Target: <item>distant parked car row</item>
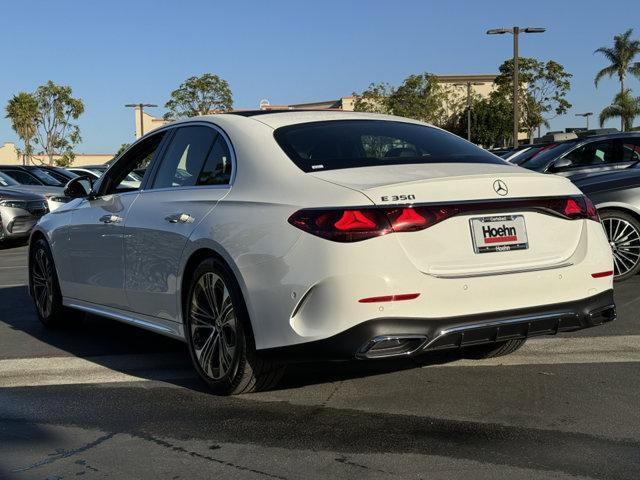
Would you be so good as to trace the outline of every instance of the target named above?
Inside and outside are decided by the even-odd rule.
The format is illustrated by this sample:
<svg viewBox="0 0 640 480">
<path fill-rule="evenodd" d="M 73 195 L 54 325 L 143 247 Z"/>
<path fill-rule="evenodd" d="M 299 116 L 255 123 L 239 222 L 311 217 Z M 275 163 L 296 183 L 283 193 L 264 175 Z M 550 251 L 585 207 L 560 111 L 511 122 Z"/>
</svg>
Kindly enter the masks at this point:
<svg viewBox="0 0 640 480">
<path fill-rule="evenodd" d="M 88 177 L 90 184 L 99 179 L 109 168 L 108 164 L 66 168 L 43 165 L 0 165 L 0 242 L 11 239 L 26 238 L 39 218 L 47 212 L 53 211 L 71 200 L 64 192 L 66 184 L 71 180 L 81 176 Z M 124 187 L 138 189 L 144 175 L 144 170 L 129 173 L 122 183 Z"/>
<path fill-rule="evenodd" d="M 516 149 L 502 152 L 500 156 L 509 162 L 524 168 L 544 173 L 553 173 L 567 177 L 592 199 L 598 210 L 613 251 L 614 259 L 615 279 L 620 282 L 640 272 L 640 133 L 634 132 L 588 136 L 557 142 L 523 145 Z"/>
</svg>

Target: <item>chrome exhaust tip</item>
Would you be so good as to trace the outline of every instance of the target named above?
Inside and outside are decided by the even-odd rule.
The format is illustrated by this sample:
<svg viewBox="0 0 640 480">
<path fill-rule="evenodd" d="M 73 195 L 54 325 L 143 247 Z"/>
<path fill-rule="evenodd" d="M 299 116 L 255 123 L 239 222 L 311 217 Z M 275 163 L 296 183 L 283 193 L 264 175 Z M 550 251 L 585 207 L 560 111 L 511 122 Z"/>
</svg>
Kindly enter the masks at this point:
<svg viewBox="0 0 640 480">
<path fill-rule="evenodd" d="M 357 352 L 356 357 L 362 359 L 385 358 L 393 357 L 408 356 L 421 349 L 427 342 L 428 338 L 424 335 L 386 335 L 375 337 L 362 346 Z"/>
</svg>

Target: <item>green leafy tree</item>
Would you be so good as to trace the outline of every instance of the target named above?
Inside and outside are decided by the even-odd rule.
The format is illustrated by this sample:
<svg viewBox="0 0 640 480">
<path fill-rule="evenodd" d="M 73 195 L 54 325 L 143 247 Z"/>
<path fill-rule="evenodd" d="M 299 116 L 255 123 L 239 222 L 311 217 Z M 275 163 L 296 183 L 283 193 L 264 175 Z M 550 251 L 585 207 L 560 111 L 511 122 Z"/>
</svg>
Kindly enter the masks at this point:
<svg viewBox="0 0 640 480">
<path fill-rule="evenodd" d="M 622 34 L 614 36 L 614 43 L 613 47 L 601 47 L 596 49 L 594 53 L 601 53 L 610 63 L 608 66 L 600 70 L 596 75 L 594 81 L 596 88 L 602 78 L 607 77 L 617 76 L 620 83 L 620 93 L 622 99 L 625 94 L 625 80 L 628 73 L 640 80 L 640 62 L 633 60 L 640 55 L 640 40 L 632 39 L 633 29 L 629 29 Z M 624 119 L 621 116 L 621 130 L 625 131 Z"/>
<path fill-rule="evenodd" d="M 427 73 L 408 76 L 397 89 L 386 83 L 371 84 L 368 89 L 359 94 L 355 93 L 356 99 L 353 108 L 357 111 L 391 114 L 407 117 L 439 125 L 444 125 L 448 117 L 447 112 L 447 103 L 449 99 L 449 92 L 438 82 L 437 77 Z"/>
<path fill-rule="evenodd" d="M 599 122 L 601 127 L 603 127 L 605 122 L 610 119 L 616 118 L 620 118 L 623 131 L 628 131 L 633 129 L 633 122 L 636 117 L 640 115 L 640 97 L 633 97 L 630 90 L 626 89 L 616 95 L 613 103 L 602 110 L 599 116 Z"/>
<path fill-rule="evenodd" d="M 512 133 L 512 121 L 513 109 L 511 104 L 501 95 L 493 94 L 486 98 L 475 96 L 472 101 L 471 110 L 471 141 L 488 148 L 506 144 Z M 455 114 L 451 116 L 445 127 L 448 130 L 466 139 L 467 133 L 467 106 L 461 110 L 457 110 Z"/>
<path fill-rule="evenodd" d="M 10 119 L 12 127 L 23 143 L 23 148 L 20 150 L 23 158 L 23 164 L 28 164 L 33 154 L 32 140 L 36 132 L 38 112 L 38 104 L 32 93 L 20 92 L 9 100 L 6 107 L 6 118 Z"/>
<path fill-rule="evenodd" d="M 426 73 L 416 75 L 409 75 L 393 94 L 390 99 L 392 112 L 396 115 L 412 118 L 437 125 L 443 125 L 446 121 L 448 117 L 447 112 L 447 106 L 449 98 L 449 93 L 438 81 L 436 76 Z"/>
<path fill-rule="evenodd" d="M 125 150 L 129 148 L 130 144 L 128 143 L 123 143 L 119 148 L 115 154 L 114 153 L 114 158 L 116 158 L 120 156 Z"/>
<path fill-rule="evenodd" d="M 48 165 L 54 165 L 67 166 L 73 162 L 74 156 L 73 148 L 81 141 L 80 129 L 72 120 L 77 120 L 84 111 L 84 105 L 81 99 L 73 97 L 71 87 L 58 85 L 49 80 L 45 85 L 39 86 L 33 94 L 38 106 L 38 111 L 36 119 L 35 142 L 42 148 L 42 152 L 48 157 Z"/>
<path fill-rule="evenodd" d="M 572 75 L 566 71 L 562 65 L 552 60 L 543 62 L 533 58 L 524 57 L 519 59 L 519 78 L 520 82 L 519 97 L 519 103 L 521 127 L 527 130 L 531 142 L 536 129 L 543 125 L 548 125 L 549 120 L 559 115 L 566 113 L 572 105 L 565 99 L 571 87 L 570 80 Z M 499 68 L 499 74 L 495 82 L 497 86 L 497 93 L 509 102 L 513 102 L 513 59 L 504 62 Z"/>
<path fill-rule="evenodd" d="M 387 114 L 391 114 L 391 106 L 389 100 L 395 91 L 395 90 L 389 83 L 371 83 L 365 92 L 358 94 L 354 92 L 355 101 L 354 102 L 354 111 L 365 112 Z"/>
<path fill-rule="evenodd" d="M 208 114 L 214 111 L 227 111 L 232 109 L 233 105 L 232 93 L 227 81 L 211 73 L 206 73 L 198 77 L 194 76 L 189 78 L 170 94 L 171 99 L 164 105 L 169 111 L 164 115 L 165 119 L 182 118 Z"/>
</svg>

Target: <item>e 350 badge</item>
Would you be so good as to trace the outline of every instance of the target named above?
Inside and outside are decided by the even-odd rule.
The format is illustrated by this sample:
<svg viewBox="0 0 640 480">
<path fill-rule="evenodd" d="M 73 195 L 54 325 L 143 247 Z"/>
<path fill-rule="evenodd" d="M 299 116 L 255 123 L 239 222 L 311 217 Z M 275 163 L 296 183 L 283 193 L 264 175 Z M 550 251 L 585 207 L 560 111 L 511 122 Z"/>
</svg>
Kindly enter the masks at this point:
<svg viewBox="0 0 640 480">
<path fill-rule="evenodd" d="M 381 197 L 381 201 L 386 202 L 391 202 L 406 201 L 415 200 L 415 195 L 413 194 L 407 194 L 405 195 L 397 195 L 383 196 Z"/>
</svg>

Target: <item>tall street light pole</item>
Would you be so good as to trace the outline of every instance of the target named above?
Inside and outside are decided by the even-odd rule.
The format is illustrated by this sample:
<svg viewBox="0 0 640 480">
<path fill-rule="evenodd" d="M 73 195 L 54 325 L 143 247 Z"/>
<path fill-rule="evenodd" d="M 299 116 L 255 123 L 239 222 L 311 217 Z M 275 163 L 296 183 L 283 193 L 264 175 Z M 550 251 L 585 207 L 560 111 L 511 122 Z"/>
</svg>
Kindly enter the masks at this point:
<svg viewBox="0 0 640 480">
<path fill-rule="evenodd" d="M 143 112 L 145 107 L 155 107 L 159 106 L 155 104 L 143 103 L 138 103 L 136 104 L 125 104 L 125 107 L 139 108 L 140 126 L 140 136 L 141 138 L 144 134 L 144 125 L 143 120 L 144 122 Z"/>
<path fill-rule="evenodd" d="M 586 130 L 589 130 L 589 117 L 593 115 L 593 112 L 586 112 L 584 113 L 576 113 L 575 116 L 577 116 L 584 117 L 586 120 Z"/>
<path fill-rule="evenodd" d="M 546 28 L 532 27 L 523 28 L 516 26 L 509 28 L 500 28 L 487 30 L 486 34 L 493 35 L 499 35 L 507 33 L 511 33 L 513 36 L 513 105 L 514 112 L 513 121 L 513 144 L 514 148 L 518 148 L 519 116 L 519 103 L 518 99 L 519 93 L 519 69 L 518 65 L 519 55 L 519 33 L 542 33 L 546 31 Z"/>
<path fill-rule="evenodd" d="M 472 97 L 472 86 L 484 85 L 484 82 L 474 82 L 469 81 L 462 83 L 454 83 L 453 86 L 466 86 L 467 90 L 467 96 L 466 100 L 467 108 L 467 140 L 471 142 L 471 115 L 472 101 L 471 103 Z"/>
</svg>

